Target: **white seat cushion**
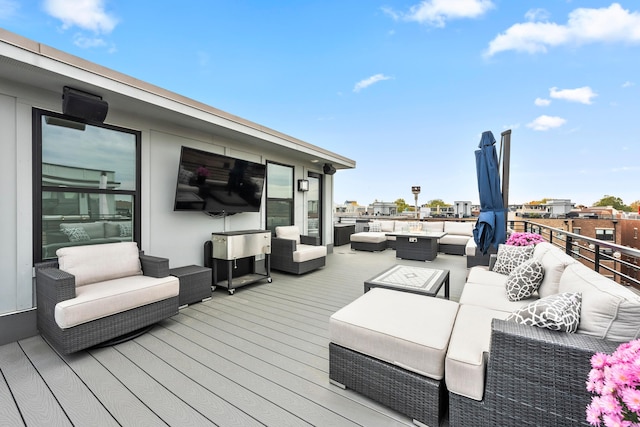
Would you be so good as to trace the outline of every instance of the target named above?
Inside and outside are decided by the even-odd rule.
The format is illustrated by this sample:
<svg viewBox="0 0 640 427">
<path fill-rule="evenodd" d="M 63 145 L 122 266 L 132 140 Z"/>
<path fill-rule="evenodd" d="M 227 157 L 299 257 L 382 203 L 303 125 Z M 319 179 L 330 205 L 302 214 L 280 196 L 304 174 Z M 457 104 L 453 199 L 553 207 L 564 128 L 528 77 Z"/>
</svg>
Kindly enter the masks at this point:
<svg viewBox="0 0 640 427">
<path fill-rule="evenodd" d="M 445 364 L 446 376 L 445 381 L 449 391 L 476 400 L 482 400 L 484 392 L 485 376 L 487 357 L 490 348 L 491 324 L 493 318 L 506 319 L 509 313 L 472 305 L 460 305 L 447 352 Z"/>
<path fill-rule="evenodd" d="M 472 240 L 474 238 L 464 235 L 447 234 L 438 240 L 439 244 L 444 244 L 464 246 L 466 247 L 467 243 L 470 239 Z"/>
<path fill-rule="evenodd" d="M 355 242 L 376 243 L 385 242 L 387 239 L 385 232 L 360 232 L 350 235 L 350 241 Z"/>
<path fill-rule="evenodd" d="M 471 283 L 467 282 L 464 287 L 464 290 L 460 298 L 460 304 L 468 304 L 485 307 L 494 310 L 503 311 L 509 313 L 514 311 L 538 299 L 537 296 L 524 299 L 517 301 L 512 301 L 508 300 L 505 287 L 491 285 L 487 284 Z"/>
<path fill-rule="evenodd" d="M 68 247 L 61 248 L 56 251 L 60 270 L 64 271 L 75 276 L 75 283 L 76 287 L 103 281 L 142 274 L 139 258 L 139 251 L 136 242 L 121 242 L 115 243 Z"/>
<path fill-rule="evenodd" d="M 468 256 L 474 256 L 476 255 L 477 245 L 474 240 L 475 239 L 471 238 L 467 241 L 465 248 L 465 255 Z M 479 251 L 478 255 L 481 255 L 481 252 Z"/>
<path fill-rule="evenodd" d="M 327 248 L 324 246 L 307 245 L 303 244 L 297 244 L 296 247 L 296 251 L 293 252 L 293 262 L 302 262 L 311 260 L 327 256 Z"/>
<path fill-rule="evenodd" d="M 481 284 L 495 286 L 506 290 L 506 282 L 508 278 L 508 275 L 501 274 L 490 270 L 485 266 L 475 266 L 470 269 L 468 274 L 466 283 L 479 283 Z"/>
<path fill-rule="evenodd" d="M 173 276 L 169 276 L 162 278 L 156 278 L 138 275 L 115 279 L 97 283 L 89 284 L 76 288 L 76 297 L 56 304 L 54 313 L 56 322 L 60 328 L 64 329 L 139 307 L 148 304 L 179 295 L 179 279 Z"/>
<path fill-rule="evenodd" d="M 447 349 L 451 332 L 458 308 L 456 302 L 409 293 L 378 288 L 374 288 L 331 316 L 329 328 L 331 342 L 415 372 L 437 380 L 442 379 L 444 375 L 444 359 Z"/>
</svg>

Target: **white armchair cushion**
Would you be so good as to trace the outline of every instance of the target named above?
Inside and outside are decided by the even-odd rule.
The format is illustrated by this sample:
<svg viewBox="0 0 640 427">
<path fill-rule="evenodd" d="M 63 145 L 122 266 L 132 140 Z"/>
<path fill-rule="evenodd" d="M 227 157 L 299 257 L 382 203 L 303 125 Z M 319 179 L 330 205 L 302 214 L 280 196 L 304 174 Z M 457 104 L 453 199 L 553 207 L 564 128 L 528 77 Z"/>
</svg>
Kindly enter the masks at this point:
<svg viewBox="0 0 640 427">
<path fill-rule="evenodd" d="M 130 276 L 142 275 L 142 271 L 139 258 L 139 251 L 136 242 L 115 243 L 79 246 L 61 248 L 56 251 L 60 270 L 64 271 L 75 276 L 76 287 L 98 282 Z"/>
<path fill-rule="evenodd" d="M 277 226 L 275 230 L 277 238 L 282 238 L 296 241 L 296 243 L 300 243 L 300 231 L 298 226 Z"/>
<path fill-rule="evenodd" d="M 307 245 L 303 244 L 298 244 L 296 247 L 296 251 L 293 252 L 293 262 L 303 262 L 327 256 L 327 248 L 324 246 Z"/>
<path fill-rule="evenodd" d="M 78 325 L 169 298 L 179 295 L 179 281 L 177 277 L 171 276 L 156 278 L 145 276 L 131 276 L 82 286 L 76 290 L 76 297 L 56 304 L 54 314 L 56 322 L 61 329 L 70 328 Z"/>
</svg>

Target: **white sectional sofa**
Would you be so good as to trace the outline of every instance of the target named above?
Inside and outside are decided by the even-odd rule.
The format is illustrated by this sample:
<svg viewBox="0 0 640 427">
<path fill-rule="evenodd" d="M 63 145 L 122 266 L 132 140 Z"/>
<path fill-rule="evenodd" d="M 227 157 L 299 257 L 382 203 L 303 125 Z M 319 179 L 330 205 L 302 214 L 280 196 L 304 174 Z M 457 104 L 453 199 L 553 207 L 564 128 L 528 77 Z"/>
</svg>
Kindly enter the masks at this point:
<svg viewBox="0 0 640 427">
<path fill-rule="evenodd" d="M 500 247 L 495 264 L 490 267 L 477 266 L 470 269 L 459 303 L 433 298 L 429 311 L 445 314 L 442 322 L 427 321 L 405 302 L 391 305 L 384 310 L 365 299 L 389 300 L 389 296 L 364 295 L 365 303 L 356 301 L 333 315 L 330 324 L 330 378 L 415 418 L 419 422 L 433 425 L 442 418 L 443 392 L 446 384 L 449 400 L 449 421 L 451 426 L 544 426 L 586 425 L 584 409 L 591 399 L 584 386 L 590 369 L 590 357 L 597 351 L 612 352 L 619 343 L 640 337 L 640 296 L 585 266 L 553 245 L 545 242 L 529 248 Z M 439 377 L 403 361 L 415 360 L 421 354 L 427 358 L 444 358 L 444 383 Z M 415 374 L 425 378 L 411 390 L 398 390 L 387 383 L 373 394 L 367 381 L 380 382 L 385 378 L 391 383 L 406 381 L 415 385 Z M 364 347 L 361 342 L 376 338 L 376 348 L 392 347 L 411 354 L 388 356 Z M 426 388 L 430 400 L 402 406 L 390 402 L 405 402 L 407 393 L 415 394 Z M 429 334 L 448 338 L 446 351 L 434 351 L 433 345 L 423 338 Z M 403 347 L 379 337 L 384 336 L 402 336 L 407 341 L 423 344 Z M 355 368 L 359 364 L 367 364 L 379 372 L 364 372 Z M 417 323 L 423 332 L 408 338 L 406 330 L 413 330 Z M 449 332 L 451 304 L 456 305 L 453 326 Z M 345 322 L 356 326 L 345 336 Z M 408 293 L 403 299 L 429 298 Z M 373 314 L 375 321 L 366 320 Z"/>
<path fill-rule="evenodd" d="M 470 240 L 473 241 L 473 222 L 443 221 L 425 221 L 419 222 L 384 220 L 376 220 L 370 222 L 366 231 L 355 233 L 350 236 L 352 249 L 360 250 L 375 251 L 385 250 L 387 248 L 395 249 L 396 236 L 386 236 L 387 233 L 409 231 L 446 232 L 447 234 L 439 240 L 438 252 L 460 255 L 465 255 L 465 249 Z"/>
</svg>

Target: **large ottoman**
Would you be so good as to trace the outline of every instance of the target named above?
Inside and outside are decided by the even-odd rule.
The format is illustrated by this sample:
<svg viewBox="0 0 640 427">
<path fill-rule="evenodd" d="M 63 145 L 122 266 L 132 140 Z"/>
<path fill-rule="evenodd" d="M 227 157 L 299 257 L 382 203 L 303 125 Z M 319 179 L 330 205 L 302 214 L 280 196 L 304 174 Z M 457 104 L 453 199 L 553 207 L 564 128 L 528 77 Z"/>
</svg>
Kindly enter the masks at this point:
<svg viewBox="0 0 640 427">
<path fill-rule="evenodd" d="M 350 237 L 351 249 L 355 250 L 372 251 L 384 251 L 387 247 L 387 235 L 383 232 L 360 232 L 351 235 Z"/>
<path fill-rule="evenodd" d="M 330 334 L 330 379 L 333 384 L 351 389 L 412 418 L 418 424 L 438 426 L 446 410 L 447 394 L 443 379 L 445 359 L 451 333 L 458 309 L 457 302 L 381 288 L 374 288 L 331 316 L 329 328 Z"/>
</svg>

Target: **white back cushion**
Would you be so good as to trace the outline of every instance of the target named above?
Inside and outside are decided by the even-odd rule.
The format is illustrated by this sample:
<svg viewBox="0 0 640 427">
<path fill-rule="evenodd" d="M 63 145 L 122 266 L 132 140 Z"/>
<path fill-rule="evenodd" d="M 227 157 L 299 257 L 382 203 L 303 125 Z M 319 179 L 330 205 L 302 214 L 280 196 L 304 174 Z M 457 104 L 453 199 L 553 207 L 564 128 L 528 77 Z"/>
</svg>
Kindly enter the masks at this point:
<svg viewBox="0 0 640 427">
<path fill-rule="evenodd" d="M 451 234 L 467 236 L 473 236 L 473 222 L 454 222 L 448 221 L 444 223 L 444 232 Z"/>
<path fill-rule="evenodd" d="M 444 222 L 442 221 L 428 221 L 423 224 L 423 231 L 432 232 L 442 232 L 444 228 Z"/>
<path fill-rule="evenodd" d="M 276 234 L 276 237 L 286 239 L 295 240 L 298 245 L 300 242 L 300 231 L 298 226 L 277 226 L 275 230 Z"/>
<path fill-rule="evenodd" d="M 595 336 L 601 338 L 618 342 L 628 341 L 636 339 L 640 336 L 640 297 L 632 291 L 594 271 L 579 262 L 566 267 L 560 279 L 559 292 L 578 292 L 582 294 L 582 305 L 580 319 L 577 332 Z"/>
<path fill-rule="evenodd" d="M 136 242 L 116 243 L 79 246 L 60 248 L 56 252 L 60 269 L 75 276 L 77 286 L 130 276 L 142 274 L 139 258 L 139 251 Z"/>
</svg>

